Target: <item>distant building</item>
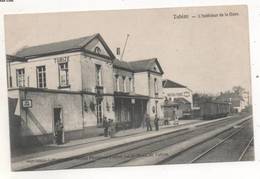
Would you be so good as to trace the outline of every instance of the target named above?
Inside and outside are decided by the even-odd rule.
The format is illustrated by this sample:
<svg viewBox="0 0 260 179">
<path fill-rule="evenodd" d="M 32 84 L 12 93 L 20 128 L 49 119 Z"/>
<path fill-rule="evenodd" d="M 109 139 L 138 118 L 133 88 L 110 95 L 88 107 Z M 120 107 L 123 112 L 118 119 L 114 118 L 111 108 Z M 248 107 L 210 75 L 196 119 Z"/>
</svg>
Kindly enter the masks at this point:
<svg viewBox="0 0 260 179">
<path fill-rule="evenodd" d="M 245 102 L 246 107 L 247 106 L 251 104 L 249 92 L 248 91 L 244 91 L 246 92 L 243 92 L 242 97 Z"/>
<path fill-rule="evenodd" d="M 245 101 L 245 99 L 241 96 L 237 94 L 233 93 L 221 93 L 216 99 L 216 101 L 230 103 L 231 107 L 231 111 L 233 109 L 234 112 L 240 112 L 244 109 L 245 109 L 246 105 L 247 107 L 249 103 L 248 102 L 250 101 Z"/>
<path fill-rule="evenodd" d="M 192 90 L 191 90 L 187 87 L 181 84 L 180 84 L 168 79 L 166 79 L 162 81 L 163 93 L 163 95 L 165 99 L 168 104 L 172 103 L 177 106 L 178 106 L 179 110 L 181 110 L 183 116 L 190 116 L 192 111 L 193 107 Z"/>
</svg>

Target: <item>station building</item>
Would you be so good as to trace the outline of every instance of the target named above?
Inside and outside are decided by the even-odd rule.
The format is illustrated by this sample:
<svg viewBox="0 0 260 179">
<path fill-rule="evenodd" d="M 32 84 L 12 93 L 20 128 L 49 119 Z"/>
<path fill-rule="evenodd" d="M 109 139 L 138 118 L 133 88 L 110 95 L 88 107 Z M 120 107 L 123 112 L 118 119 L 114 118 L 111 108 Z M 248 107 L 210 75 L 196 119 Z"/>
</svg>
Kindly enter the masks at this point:
<svg viewBox="0 0 260 179">
<path fill-rule="evenodd" d="M 101 135 L 103 132 L 103 122 L 104 116 L 109 119 L 113 119 L 121 129 L 140 127 L 143 121 L 144 114 L 147 113 L 152 117 L 157 113 L 159 117 L 163 117 L 161 106 L 163 102 L 162 89 L 162 79 L 163 71 L 157 59 L 156 58 L 126 62 L 117 59 L 100 34 L 95 34 L 90 36 L 59 42 L 24 48 L 17 52 L 15 56 L 7 55 L 7 66 L 9 109 L 11 133 L 11 143 L 25 146 L 29 146 L 33 144 L 45 144 L 55 142 L 55 135 L 57 131 L 57 124 L 62 124 L 62 141 L 66 142 L 70 140 Z"/>
</svg>

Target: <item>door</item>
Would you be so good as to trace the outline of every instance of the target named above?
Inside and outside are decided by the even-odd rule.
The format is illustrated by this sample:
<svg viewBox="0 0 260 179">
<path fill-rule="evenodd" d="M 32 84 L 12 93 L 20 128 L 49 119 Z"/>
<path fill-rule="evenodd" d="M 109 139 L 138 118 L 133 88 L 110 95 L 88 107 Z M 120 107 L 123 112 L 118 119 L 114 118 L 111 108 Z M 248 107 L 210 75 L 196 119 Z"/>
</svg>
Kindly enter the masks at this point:
<svg viewBox="0 0 260 179">
<path fill-rule="evenodd" d="M 103 114 L 102 109 L 102 100 L 101 99 L 97 99 L 97 123 L 98 127 L 100 124 L 101 126 L 103 121 L 102 118 Z"/>
<path fill-rule="evenodd" d="M 54 143 L 59 144 L 65 143 L 64 142 L 64 136 L 63 121 L 62 108 L 54 108 L 54 134 L 53 132 L 54 138 Z"/>
</svg>

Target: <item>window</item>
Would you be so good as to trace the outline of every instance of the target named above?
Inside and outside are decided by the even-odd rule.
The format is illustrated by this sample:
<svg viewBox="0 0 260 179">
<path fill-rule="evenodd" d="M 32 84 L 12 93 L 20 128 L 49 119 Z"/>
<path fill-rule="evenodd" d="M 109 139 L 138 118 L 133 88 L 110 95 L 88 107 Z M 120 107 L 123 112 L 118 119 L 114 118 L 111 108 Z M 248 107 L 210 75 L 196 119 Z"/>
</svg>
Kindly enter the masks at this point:
<svg viewBox="0 0 260 179">
<path fill-rule="evenodd" d="M 158 95 L 158 87 L 157 80 L 158 79 L 154 78 L 154 89 L 155 95 Z"/>
<path fill-rule="evenodd" d="M 129 89 L 130 87 L 129 91 L 132 92 L 133 92 L 133 82 L 132 78 L 129 78 Z"/>
<path fill-rule="evenodd" d="M 116 83 L 116 91 L 119 91 L 119 76 L 117 75 L 115 75 Z"/>
<path fill-rule="evenodd" d="M 66 63 L 60 63 L 58 64 L 59 68 L 59 86 L 61 87 L 65 87 L 69 86 L 68 70 L 68 62 L 64 62 Z"/>
<path fill-rule="evenodd" d="M 98 125 L 102 125 L 103 121 L 102 118 L 103 120 L 103 109 L 102 111 L 103 105 L 102 100 L 98 99 L 97 102 L 96 111 L 97 109 L 97 123 Z"/>
<path fill-rule="evenodd" d="M 16 72 L 17 86 L 18 87 L 24 87 L 25 85 L 25 70 L 23 69 L 17 69 Z"/>
<path fill-rule="evenodd" d="M 101 53 L 101 49 L 99 47 L 95 47 L 95 51 L 94 49 L 95 53 L 100 54 Z"/>
<path fill-rule="evenodd" d="M 96 64 L 96 86 L 102 86 L 102 80 L 101 77 L 102 79 L 101 74 L 101 66 Z"/>
<path fill-rule="evenodd" d="M 125 77 L 121 78 L 123 79 L 123 92 L 126 92 L 126 78 Z"/>
<path fill-rule="evenodd" d="M 45 66 L 39 66 L 39 68 L 38 66 L 36 70 L 37 74 L 37 87 L 40 88 L 46 88 L 46 70 Z"/>
</svg>

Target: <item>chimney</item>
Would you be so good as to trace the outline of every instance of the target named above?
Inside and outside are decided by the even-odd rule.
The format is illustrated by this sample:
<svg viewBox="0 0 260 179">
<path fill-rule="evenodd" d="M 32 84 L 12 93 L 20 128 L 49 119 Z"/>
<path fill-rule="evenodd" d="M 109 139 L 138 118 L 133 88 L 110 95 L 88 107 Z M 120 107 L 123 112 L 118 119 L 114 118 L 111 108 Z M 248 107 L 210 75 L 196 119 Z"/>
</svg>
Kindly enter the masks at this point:
<svg viewBox="0 0 260 179">
<path fill-rule="evenodd" d="M 116 55 L 118 55 L 119 57 L 120 53 L 120 47 L 117 47 L 116 50 Z"/>
</svg>

